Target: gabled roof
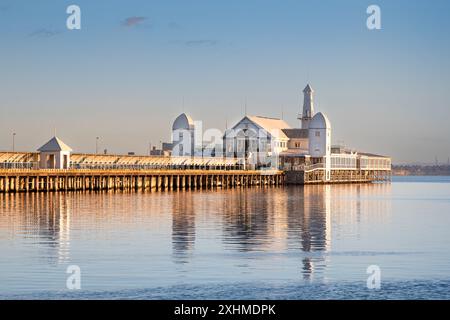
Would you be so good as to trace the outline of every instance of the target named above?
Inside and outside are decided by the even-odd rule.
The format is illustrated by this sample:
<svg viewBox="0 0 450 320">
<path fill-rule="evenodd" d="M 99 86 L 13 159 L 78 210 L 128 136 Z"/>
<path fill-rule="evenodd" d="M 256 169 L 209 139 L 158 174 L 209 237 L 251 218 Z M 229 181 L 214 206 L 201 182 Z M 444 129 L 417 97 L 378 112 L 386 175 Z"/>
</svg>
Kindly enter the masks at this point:
<svg viewBox="0 0 450 320">
<path fill-rule="evenodd" d="M 273 118 L 258 116 L 247 116 L 247 118 L 259 126 L 267 132 L 269 133 L 273 133 L 274 131 L 278 133 L 278 138 L 282 138 L 286 139 L 288 138 L 282 129 L 290 129 L 291 127 L 283 120 L 277 118 Z"/>
<path fill-rule="evenodd" d="M 73 150 L 57 137 L 55 136 L 45 144 L 37 150 L 40 152 L 50 152 L 65 151 L 69 151 L 69 152 L 73 151 Z"/>
<path fill-rule="evenodd" d="M 309 130 L 307 129 L 302 129 L 296 128 L 290 129 L 283 129 L 282 130 L 287 137 L 291 139 L 297 139 L 308 138 Z"/>
</svg>

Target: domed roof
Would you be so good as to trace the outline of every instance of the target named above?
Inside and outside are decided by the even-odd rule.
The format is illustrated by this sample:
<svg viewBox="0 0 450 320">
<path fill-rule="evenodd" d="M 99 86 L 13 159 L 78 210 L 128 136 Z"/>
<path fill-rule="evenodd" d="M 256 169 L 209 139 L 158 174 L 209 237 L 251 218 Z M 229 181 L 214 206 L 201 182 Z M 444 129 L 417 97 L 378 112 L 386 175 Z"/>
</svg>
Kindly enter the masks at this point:
<svg viewBox="0 0 450 320">
<path fill-rule="evenodd" d="M 181 129 L 189 130 L 190 129 L 194 129 L 194 122 L 191 117 L 187 115 L 184 113 L 183 113 L 177 117 L 174 122 L 172 128 L 173 131 Z"/>
<path fill-rule="evenodd" d="M 321 112 L 319 112 L 315 114 L 310 123 L 309 126 L 310 129 L 330 129 L 331 127 L 330 121 L 328 119 L 326 115 Z"/>
</svg>

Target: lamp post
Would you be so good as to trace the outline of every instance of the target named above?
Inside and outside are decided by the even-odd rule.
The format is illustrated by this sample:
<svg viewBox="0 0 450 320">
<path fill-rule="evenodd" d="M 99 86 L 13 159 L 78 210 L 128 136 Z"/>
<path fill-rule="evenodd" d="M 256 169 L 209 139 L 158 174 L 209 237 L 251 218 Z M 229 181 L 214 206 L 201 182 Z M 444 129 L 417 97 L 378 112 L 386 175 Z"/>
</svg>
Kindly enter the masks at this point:
<svg viewBox="0 0 450 320">
<path fill-rule="evenodd" d="M 14 131 L 12 134 L 12 151 L 15 152 L 15 138 L 16 134 Z"/>
<path fill-rule="evenodd" d="M 99 137 L 96 137 L 96 154 L 98 154 L 98 147 Z"/>
</svg>

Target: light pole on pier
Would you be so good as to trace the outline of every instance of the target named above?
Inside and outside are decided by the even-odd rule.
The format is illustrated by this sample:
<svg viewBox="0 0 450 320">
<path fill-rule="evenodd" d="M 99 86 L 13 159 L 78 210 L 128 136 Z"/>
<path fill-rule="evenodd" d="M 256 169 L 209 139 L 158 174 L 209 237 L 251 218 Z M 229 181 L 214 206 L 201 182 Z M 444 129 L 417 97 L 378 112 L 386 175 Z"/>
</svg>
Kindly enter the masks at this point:
<svg viewBox="0 0 450 320">
<path fill-rule="evenodd" d="M 14 131 L 12 134 L 12 151 L 15 152 L 15 138 L 16 134 Z"/>
</svg>

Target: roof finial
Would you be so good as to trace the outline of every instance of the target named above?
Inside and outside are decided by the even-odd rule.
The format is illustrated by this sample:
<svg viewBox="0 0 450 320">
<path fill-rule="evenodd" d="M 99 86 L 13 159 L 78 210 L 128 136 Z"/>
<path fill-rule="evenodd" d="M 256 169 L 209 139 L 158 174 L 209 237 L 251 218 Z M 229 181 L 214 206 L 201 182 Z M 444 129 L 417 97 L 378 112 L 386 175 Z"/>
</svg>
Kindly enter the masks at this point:
<svg viewBox="0 0 450 320">
<path fill-rule="evenodd" d="M 247 97 L 245 97 L 244 112 L 245 116 L 247 116 Z"/>
</svg>

